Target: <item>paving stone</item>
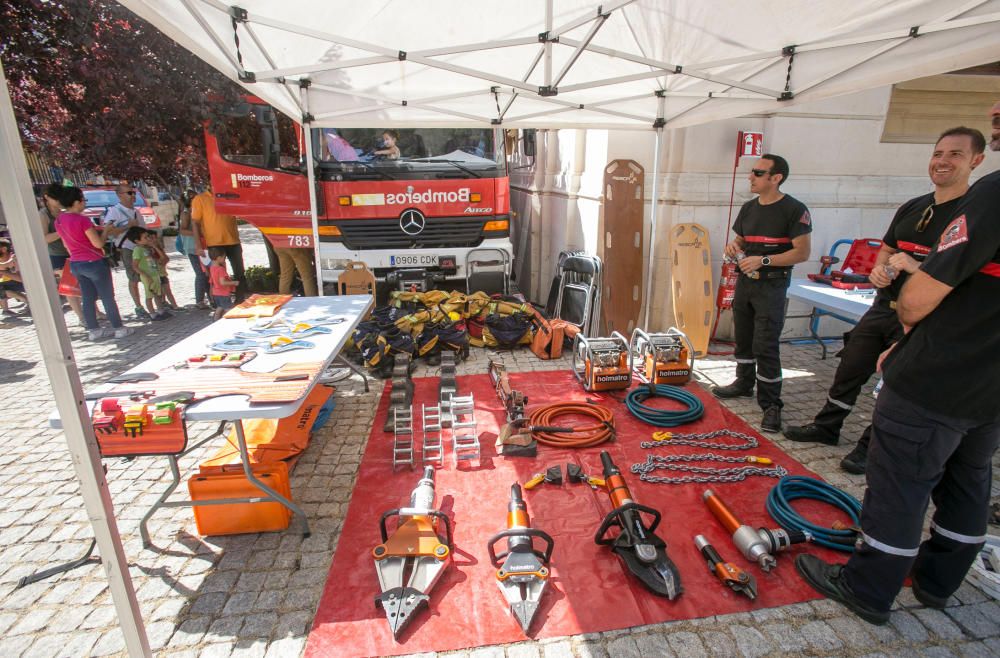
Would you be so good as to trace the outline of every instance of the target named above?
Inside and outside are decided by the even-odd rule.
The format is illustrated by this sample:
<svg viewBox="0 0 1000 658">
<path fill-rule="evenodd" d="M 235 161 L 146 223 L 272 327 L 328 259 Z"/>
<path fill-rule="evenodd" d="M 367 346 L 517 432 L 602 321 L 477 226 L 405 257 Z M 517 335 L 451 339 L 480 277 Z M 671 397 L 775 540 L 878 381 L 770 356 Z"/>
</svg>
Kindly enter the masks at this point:
<svg viewBox="0 0 1000 658">
<path fill-rule="evenodd" d="M 503 647 L 495 646 L 491 647 L 483 647 L 472 650 L 469 653 L 469 658 L 505 658 L 505 652 Z M 573 656 L 570 652 L 569 656 Z"/>
<path fill-rule="evenodd" d="M 757 629 L 736 624 L 729 626 L 728 630 L 734 636 L 738 649 L 742 655 L 748 658 L 755 658 L 759 656 L 767 655 L 773 651 L 773 645 Z"/>
<path fill-rule="evenodd" d="M 231 640 L 236 638 L 243 622 L 243 617 L 234 616 L 219 618 L 212 622 L 204 639 L 206 643 Z"/>
<path fill-rule="evenodd" d="M 963 644 L 955 645 L 954 648 L 958 654 L 964 658 L 995 658 L 997 652 L 987 644 L 983 642 L 972 642 Z"/>
<path fill-rule="evenodd" d="M 284 658 L 293 657 L 301 655 L 305 645 L 305 638 L 283 638 L 270 643 L 264 658 Z"/>
<path fill-rule="evenodd" d="M 576 646 L 576 656 L 579 658 L 609 658 L 609 654 L 606 648 L 598 641 L 591 640 L 582 642 Z"/>
<path fill-rule="evenodd" d="M 830 651 L 841 648 L 843 644 L 831 627 L 824 621 L 817 620 L 803 625 L 800 630 L 802 635 L 811 646 L 819 650 L 826 651 Z"/>
<path fill-rule="evenodd" d="M 222 612 L 227 600 L 227 596 L 225 593 L 209 592 L 202 595 L 196 598 L 190 610 L 196 614 L 217 614 Z"/>
<path fill-rule="evenodd" d="M 943 612 L 939 610 L 929 608 L 914 609 L 912 613 L 923 625 L 941 640 L 961 640 L 964 636 L 962 630 Z"/>
<path fill-rule="evenodd" d="M 672 651 L 665 635 L 653 633 L 647 633 L 634 637 L 640 656 L 659 656 L 665 658 L 670 658 L 674 655 Z"/>
<path fill-rule="evenodd" d="M 227 615 L 245 613 L 249 612 L 253 609 L 254 603 L 258 595 L 256 591 L 250 592 L 238 592 L 231 595 L 227 601 L 223 609 L 223 614 Z"/>
<path fill-rule="evenodd" d="M 506 649 L 507 658 L 540 658 L 539 648 L 535 644 L 522 643 L 507 646 Z"/>
<path fill-rule="evenodd" d="M 278 621 L 278 614 L 271 612 L 266 612 L 249 615 L 244 618 L 244 624 L 240 632 L 240 638 L 265 638 L 270 637 L 271 633 Z"/>
<path fill-rule="evenodd" d="M 871 625 L 853 616 L 849 617 L 837 617 L 826 620 L 826 622 L 834 631 L 839 638 L 849 647 L 859 649 L 870 647 L 875 638 L 867 630 Z"/>
<path fill-rule="evenodd" d="M 196 618 L 188 619 L 181 623 L 172 636 L 169 643 L 171 647 L 188 646 L 200 644 L 208 630 L 210 621 L 208 617 L 200 617 Z"/>
<path fill-rule="evenodd" d="M 719 631 L 708 631 L 701 634 L 701 639 L 707 648 L 710 655 L 716 658 L 731 657 L 735 658 L 739 656 L 732 638 L 726 633 Z"/>
<path fill-rule="evenodd" d="M 125 648 L 124 636 L 119 628 L 114 628 L 103 633 L 94 647 L 91 651 L 93 656 L 102 656 L 121 653 Z"/>
<path fill-rule="evenodd" d="M 910 612 L 904 611 L 894 611 L 890 617 L 890 623 L 900 634 L 907 642 L 922 643 L 927 641 L 929 637 L 927 632 L 923 625 Z"/>
<path fill-rule="evenodd" d="M 607 650 L 610 655 L 616 658 L 642 658 L 634 639 L 630 637 L 619 637 L 607 643 Z"/>
<path fill-rule="evenodd" d="M 798 629 L 788 624 L 782 623 L 765 624 L 761 629 L 765 636 L 777 645 L 783 652 L 798 652 L 806 649 L 809 644 Z"/>
<path fill-rule="evenodd" d="M 233 658 L 264 658 L 266 651 L 267 643 L 263 640 L 259 640 L 247 643 L 241 639 L 233 648 L 230 654 Z"/>
<path fill-rule="evenodd" d="M 54 611 L 50 609 L 40 609 L 38 610 L 31 610 L 21 618 L 19 622 L 13 626 L 9 632 L 10 636 L 15 636 L 37 632 L 43 629 L 54 614 Z"/>
<path fill-rule="evenodd" d="M 942 646 L 921 647 L 916 654 L 922 658 L 957 658 L 955 653 L 946 647 Z"/>
<path fill-rule="evenodd" d="M 676 655 L 685 658 L 707 658 L 708 655 L 701 640 L 697 634 L 686 631 L 678 631 L 666 635 L 667 640 L 671 648 Z"/>
<path fill-rule="evenodd" d="M 987 618 L 975 605 L 964 605 L 945 609 L 945 613 L 961 627 L 966 634 L 976 639 L 982 639 L 998 634 L 998 624 L 1000 620 Z"/>
<path fill-rule="evenodd" d="M 217 643 L 201 648 L 200 653 L 200 658 L 227 658 L 231 655 L 233 647 L 233 643 Z"/>
</svg>

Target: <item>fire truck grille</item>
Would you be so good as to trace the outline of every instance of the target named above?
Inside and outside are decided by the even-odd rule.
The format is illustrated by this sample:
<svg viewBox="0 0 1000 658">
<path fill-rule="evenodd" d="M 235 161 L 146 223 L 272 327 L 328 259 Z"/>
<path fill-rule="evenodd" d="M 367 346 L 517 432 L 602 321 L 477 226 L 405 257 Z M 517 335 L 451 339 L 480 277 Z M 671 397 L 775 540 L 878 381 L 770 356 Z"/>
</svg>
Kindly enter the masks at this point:
<svg viewBox="0 0 1000 658">
<path fill-rule="evenodd" d="M 366 220 L 354 220 L 335 222 L 342 233 L 344 245 L 350 250 L 401 248 L 454 248 L 479 246 L 483 239 L 484 220 L 480 218 L 458 217 L 428 217 L 423 231 L 416 235 L 408 235 L 401 230 L 398 218 Z"/>
</svg>

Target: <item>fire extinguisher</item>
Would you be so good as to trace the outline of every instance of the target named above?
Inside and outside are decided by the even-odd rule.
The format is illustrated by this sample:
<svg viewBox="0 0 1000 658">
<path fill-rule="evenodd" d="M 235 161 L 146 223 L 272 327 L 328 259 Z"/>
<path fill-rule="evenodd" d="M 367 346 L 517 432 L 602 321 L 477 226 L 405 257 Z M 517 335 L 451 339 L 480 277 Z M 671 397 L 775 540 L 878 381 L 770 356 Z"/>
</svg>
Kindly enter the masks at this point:
<svg viewBox="0 0 1000 658">
<path fill-rule="evenodd" d="M 726 257 L 723 261 L 720 282 L 718 290 L 716 302 L 717 310 L 726 310 L 732 308 L 733 299 L 735 294 L 735 289 L 739 274 L 736 260 Z"/>
</svg>

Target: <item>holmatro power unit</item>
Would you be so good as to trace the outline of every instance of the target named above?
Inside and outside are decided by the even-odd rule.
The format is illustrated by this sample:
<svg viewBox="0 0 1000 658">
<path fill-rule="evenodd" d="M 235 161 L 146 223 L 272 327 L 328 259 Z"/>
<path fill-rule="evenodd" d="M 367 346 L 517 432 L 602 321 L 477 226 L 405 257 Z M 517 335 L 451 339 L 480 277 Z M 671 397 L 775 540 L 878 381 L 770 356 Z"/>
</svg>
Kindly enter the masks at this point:
<svg viewBox="0 0 1000 658">
<path fill-rule="evenodd" d="M 694 350 L 687 336 L 675 327 L 671 327 L 668 331 L 661 333 L 648 333 L 638 328 L 633 331 L 629 348 L 636 376 L 642 383 L 681 385 L 689 381 L 693 370 Z"/>
<path fill-rule="evenodd" d="M 602 391 L 624 389 L 630 387 L 632 379 L 632 365 L 628 341 L 620 332 L 612 332 L 610 337 L 587 338 L 581 333 L 575 337 L 573 349 L 573 367 L 574 373 L 586 391 Z"/>
</svg>

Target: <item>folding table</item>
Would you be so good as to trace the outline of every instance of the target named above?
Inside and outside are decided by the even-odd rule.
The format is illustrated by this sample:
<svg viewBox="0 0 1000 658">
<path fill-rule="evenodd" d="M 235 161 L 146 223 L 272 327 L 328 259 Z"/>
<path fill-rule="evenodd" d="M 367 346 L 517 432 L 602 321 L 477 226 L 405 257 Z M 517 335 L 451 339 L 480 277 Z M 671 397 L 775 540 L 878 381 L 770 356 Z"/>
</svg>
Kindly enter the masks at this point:
<svg viewBox="0 0 1000 658">
<path fill-rule="evenodd" d="M 808 315 L 785 316 L 787 320 L 806 317 L 810 319 L 809 328 L 810 334 L 822 347 L 822 358 L 826 359 L 827 351 L 826 346 L 817 332 L 819 320 L 825 314 L 851 324 L 857 324 L 858 320 L 871 308 L 874 298 L 870 291 L 849 291 L 804 279 L 793 279 L 787 293 L 788 300 L 802 302 L 812 307 Z"/>
<path fill-rule="evenodd" d="M 183 417 L 188 421 L 220 421 L 219 429 L 210 436 L 185 449 L 185 454 L 166 455 L 170 464 L 172 480 L 165 491 L 146 513 L 139 525 L 144 547 L 151 545 L 146 523 L 160 507 L 191 507 L 199 505 L 268 502 L 277 502 L 289 509 L 302 520 L 304 535 L 310 534 L 305 512 L 296 504 L 257 479 L 252 472 L 243 425 L 243 420 L 261 418 L 285 418 L 297 411 L 324 371 L 335 359 L 351 334 L 373 305 L 373 297 L 369 295 L 293 298 L 276 314 L 293 322 L 333 316 L 344 318 L 342 322 L 329 325 L 331 333 L 310 335 L 307 339 L 314 347 L 273 354 L 261 353 L 242 367 L 245 372 L 269 372 L 289 363 L 322 363 L 304 387 L 301 396 L 295 400 L 281 403 L 251 404 L 247 395 L 225 395 L 194 402 L 186 406 Z M 224 499 L 207 501 L 167 501 L 181 482 L 178 458 L 222 433 L 226 421 L 234 423 L 243 471 L 247 479 L 263 493 L 260 497 Z M 195 355 L 212 353 L 209 345 L 232 337 L 235 332 L 247 329 L 251 324 L 245 319 L 222 319 L 211 324 L 130 370 L 125 374 L 163 371 Z M 126 384 L 109 385 L 105 384 L 87 392 L 88 399 L 103 391 L 124 389 Z M 191 369 L 190 390 L 198 394 L 198 369 Z M 50 415 L 50 425 L 60 429 L 61 423 L 57 413 Z M 133 387 L 140 390 L 145 385 L 140 382 Z M 350 363 L 343 361 L 345 365 L 358 372 Z M 94 400 L 87 403 L 92 412 Z"/>
</svg>

